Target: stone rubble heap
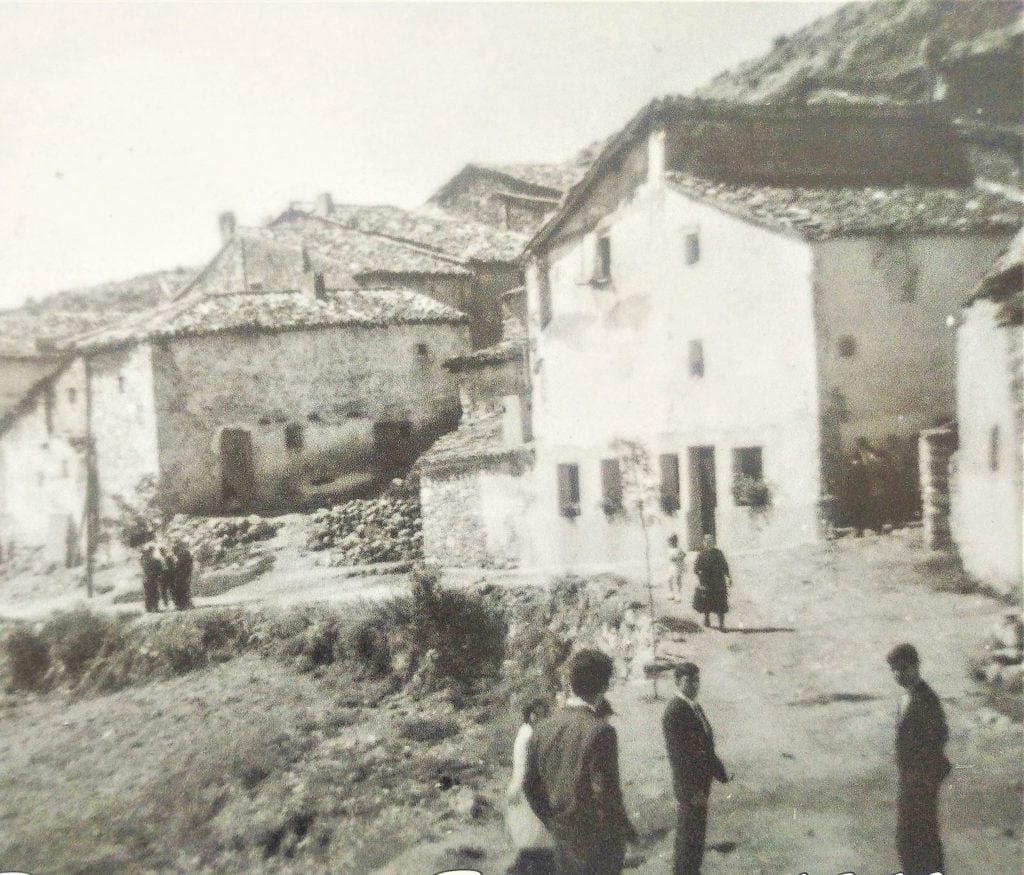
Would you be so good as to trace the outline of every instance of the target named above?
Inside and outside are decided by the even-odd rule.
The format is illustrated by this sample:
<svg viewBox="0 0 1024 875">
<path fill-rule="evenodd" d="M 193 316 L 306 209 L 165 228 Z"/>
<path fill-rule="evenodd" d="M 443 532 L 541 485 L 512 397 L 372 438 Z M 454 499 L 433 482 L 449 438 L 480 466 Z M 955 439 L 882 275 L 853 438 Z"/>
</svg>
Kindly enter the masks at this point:
<svg viewBox="0 0 1024 875">
<path fill-rule="evenodd" d="M 331 550 L 331 565 L 340 566 L 366 565 L 376 563 L 413 561 L 423 557 L 421 516 L 418 489 L 411 481 L 394 480 L 382 496 L 371 499 L 355 499 L 312 514 L 307 544 L 311 550 Z"/>
<path fill-rule="evenodd" d="M 249 545 L 274 538 L 283 523 L 279 521 L 268 520 L 256 515 L 241 517 L 213 518 L 200 518 L 178 515 L 173 518 L 167 528 L 167 536 L 172 539 L 181 539 L 188 545 L 196 561 L 207 567 L 218 567 L 232 564 L 252 557 L 253 551 Z"/>
</svg>

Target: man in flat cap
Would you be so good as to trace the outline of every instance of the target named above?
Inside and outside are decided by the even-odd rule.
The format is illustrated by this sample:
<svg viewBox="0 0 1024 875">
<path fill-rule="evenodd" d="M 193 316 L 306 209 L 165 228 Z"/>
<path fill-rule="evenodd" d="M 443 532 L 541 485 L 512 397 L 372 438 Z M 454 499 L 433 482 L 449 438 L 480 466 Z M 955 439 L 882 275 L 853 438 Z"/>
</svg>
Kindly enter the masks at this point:
<svg viewBox="0 0 1024 875">
<path fill-rule="evenodd" d="M 673 875 L 698 875 L 703 858 L 711 780 L 727 782 L 729 778 L 721 761 L 715 751 L 713 732 L 703 710 L 697 701 L 700 683 L 699 667 L 691 661 L 675 666 L 674 673 L 677 689 L 665 710 L 662 723 L 677 805 L 677 824 L 675 838 Z"/>
<path fill-rule="evenodd" d="M 896 845 L 903 871 L 907 875 L 931 875 L 944 872 L 943 849 L 939 833 L 938 812 L 938 797 L 941 784 L 952 768 L 944 752 L 948 731 L 945 715 L 937 695 L 920 676 L 920 660 L 914 645 L 905 643 L 894 647 L 886 658 L 896 681 L 905 691 L 900 704 L 895 743 L 899 780 Z"/>
<path fill-rule="evenodd" d="M 606 719 L 612 712 L 605 697 L 613 671 L 613 661 L 605 654 L 595 649 L 582 649 L 570 661 L 570 685 L 572 693 L 562 708 L 535 728 L 528 758 L 524 792 L 530 805 L 555 839 L 556 875 L 619 875 L 623 868 L 626 842 L 636 842 L 638 836 L 625 811 L 619 777 L 617 735 Z"/>
</svg>

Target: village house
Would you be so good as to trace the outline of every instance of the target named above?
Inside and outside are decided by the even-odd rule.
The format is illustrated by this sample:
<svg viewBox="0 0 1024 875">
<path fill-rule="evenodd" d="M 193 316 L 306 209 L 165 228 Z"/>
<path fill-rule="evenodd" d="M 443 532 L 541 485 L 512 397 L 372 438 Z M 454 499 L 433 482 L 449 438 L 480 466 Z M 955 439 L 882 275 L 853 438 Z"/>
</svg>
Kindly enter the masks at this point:
<svg viewBox="0 0 1024 875">
<path fill-rule="evenodd" d="M 532 425 L 499 431 L 496 417 L 467 454 L 487 459 L 482 476 L 492 476 L 494 456 L 514 450 L 521 485 L 514 490 L 478 486 L 476 504 L 497 502 L 481 511 L 498 557 L 515 551 L 523 564 L 561 567 L 636 562 L 643 556 L 643 530 L 658 545 L 674 531 L 693 549 L 708 532 L 730 549 L 814 540 L 823 514 L 840 523 L 847 507 L 845 463 L 860 439 L 892 454 L 911 452 L 918 429 L 953 414 L 954 341 L 945 321 L 1021 224 L 1020 207 L 1002 196 L 977 192 L 960 142 L 950 126 L 926 111 L 875 107 L 757 107 L 670 97 L 650 104 L 613 139 L 530 244 L 527 274 Z M 426 477 L 424 510 L 444 503 L 444 482 Z M 532 430 L 533 442 L 508 443 L 501 437 Z M 432 524 L 424 518 L 425 544 L 430 545 Z"/>
<path fill-rule="evenodd" d="M 950 473 L 950 527 L 953 540 L 967 573 L 1007 594 L 1020 590 L 1024 557 L 1024 484 L 1022 480 L 1022 453 L 1024 449 L 1024 357 L 1022 323 L 1024 300 L 1024 235 L 1022 231 L 962 309 L 957 330 L 957 430 L 958 448 L 953 457 Z"/>
<path fill-rule="evenodd" d="M 156 482 L 158 503 L 168 512 L 211 513 L 286 510 L 364 492 L 404 472 L 420 451 L 456 424 L 459 415 L 457 390 L 442 361 L 470 350 L 465 315 L 427 296 L 405 289 L 331 289 L 321 273 L 310 271 L 302 288 L 186 297 L 131 324 L 100 331 L 76 342 L 62 370 L 37 385 L 0 432 L 0 518 L 5 542 L 46 546 L 51 556 L 75 557 L 68 544 L 80 543 L 88 493 L 95 494 L 101 519 L 117 515 L 116 495 L 131 501 L 146 477 Z"/>
</svg>

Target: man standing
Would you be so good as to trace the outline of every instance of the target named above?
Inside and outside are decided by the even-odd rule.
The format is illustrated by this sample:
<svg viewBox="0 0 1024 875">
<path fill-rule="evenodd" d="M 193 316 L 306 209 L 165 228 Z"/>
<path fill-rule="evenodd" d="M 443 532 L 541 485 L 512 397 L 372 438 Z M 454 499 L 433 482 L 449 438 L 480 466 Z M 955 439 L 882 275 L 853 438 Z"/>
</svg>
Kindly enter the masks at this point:
<svg viewBox="0 0 1024 875">
<path fill-rule="evenodd" d="M 942 707 L 936 694 L 920 676 L 918 653 L 912 644 L 897 645 L 888 655 L 887 660 L 897 683 L 905 690 L 900 706 L 896 734 L 896 758 L 899 775 L 896 844 L 903 871 L 907 875 L 931 875 L 944 871 L 943 849 L 939 834 L 938 811 L 938 794 L 942 782 L 950 772 L 951 766 L 944 753 L 944 746 L 948 739 L 948 730 Z"/>
<path fill-rule="evenodd" d="M 637 834 L 625 811 L 620 785 L 616 731 L 605 719 L 612 713 L 605 697 L 613 671 L 612 659 L 598 650 L 582 649 L 574 655 L 570 664 L 570 686 L 573 693 L 558 712 L 540 723 L 534 731 L 523 789 L 529 804 L 554 837 L 556 873 L 560 875 L 617 875 L 622 871 L 626 844 L 637 840 Z"/>
<path fill-rule="evenodd" d="M 677 823 L 675 839 L 673 875 L 698 875 L 703 860 L 709 796 L 712 779 L 727 783 L 729 778 L 721 761 L 715 753 L 713 733 L 701 706 L 696 702 L 700 683 L 698 666 L 690 661 L 677 665 L 674 671 L 677 690 L 664 712 L 663 727 L 677 805 Z"/>
<path fill-rule="evenodd" d="M 695 560 L 694 571 L 698 578 L 698 585 L 695 592 L 693 605 L 696 612 L 704 614 L 704 626 L 710 626 L 709 614 L 713 612 L 718 615 L 720 631 L 724 631 L 724 617 L 728 610 L 727 586 L 731 584 L 730 570 L 724 555 L 714 544 L 714 537 L 710 534 L 705 534 L 703 547 Z"/>
</svg>

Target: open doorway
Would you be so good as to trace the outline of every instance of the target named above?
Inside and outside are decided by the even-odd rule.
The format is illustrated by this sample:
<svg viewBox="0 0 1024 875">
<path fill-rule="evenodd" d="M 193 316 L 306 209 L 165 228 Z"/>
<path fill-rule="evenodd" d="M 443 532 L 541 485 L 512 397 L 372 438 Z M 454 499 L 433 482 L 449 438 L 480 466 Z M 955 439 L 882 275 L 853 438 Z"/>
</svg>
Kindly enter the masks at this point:
<svg viewBox="0 0 1024 875">
<path fill-rule="evenodd" d="M 223 508 L 228 511 L 246 510 L 251 509 L 255 496 L 255 479 L 253 446 L 251 433 L 246 429 L 228 429 L 222 431 L 220 437 L 220 457 L 222 486 L 221 495 Z"/>
<path fill-rule="evenodd" d="M 717 501 L 715 471 L 715 454 L 713 446 L 698 446 L 688 448 L 689 493 L 690 501 L 687 518 L 690 549 L 698 549 L 702 546 L 704 534 L 716 535 L 715 518 Z"/>
</svg>

